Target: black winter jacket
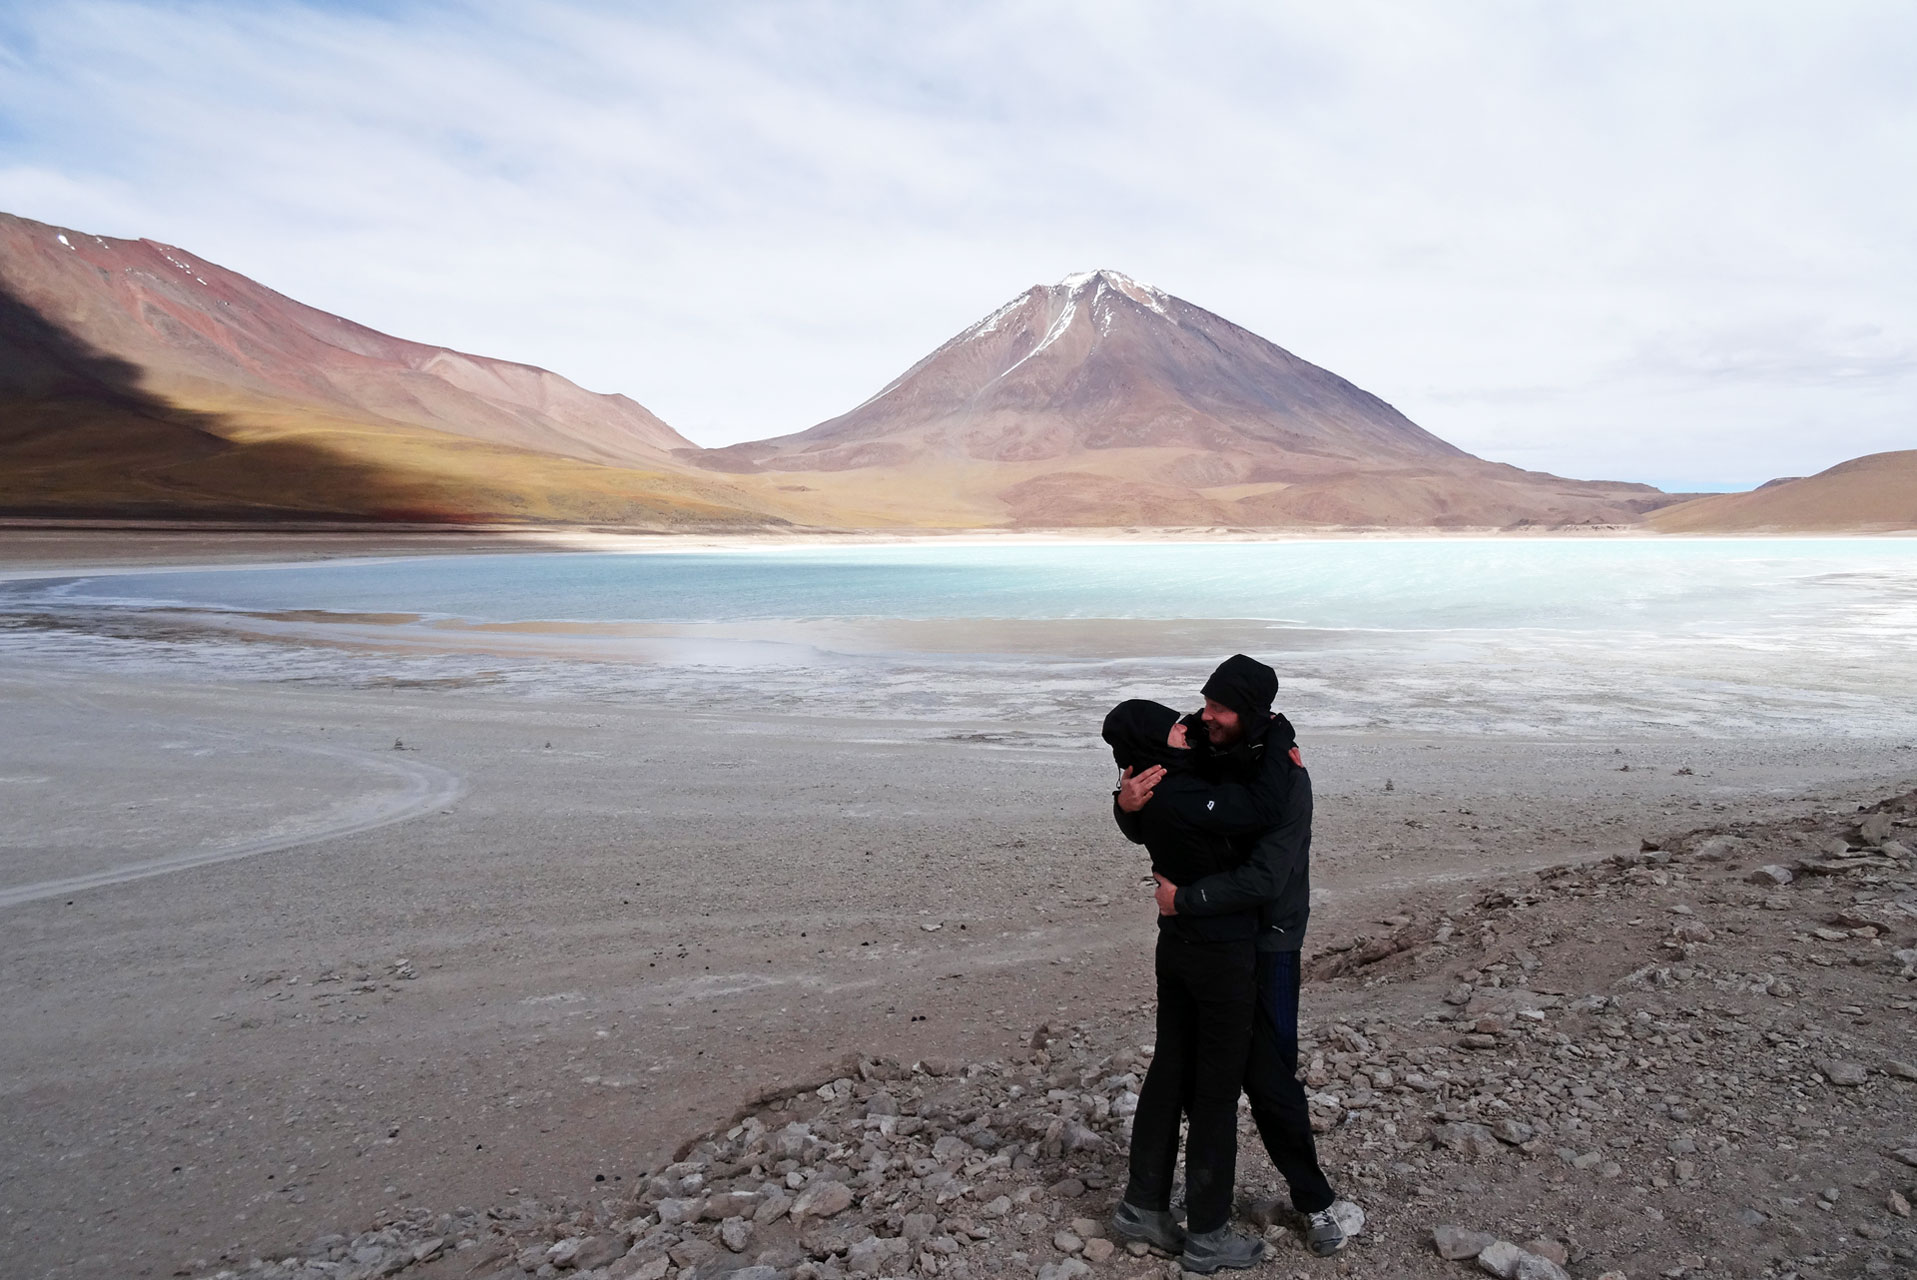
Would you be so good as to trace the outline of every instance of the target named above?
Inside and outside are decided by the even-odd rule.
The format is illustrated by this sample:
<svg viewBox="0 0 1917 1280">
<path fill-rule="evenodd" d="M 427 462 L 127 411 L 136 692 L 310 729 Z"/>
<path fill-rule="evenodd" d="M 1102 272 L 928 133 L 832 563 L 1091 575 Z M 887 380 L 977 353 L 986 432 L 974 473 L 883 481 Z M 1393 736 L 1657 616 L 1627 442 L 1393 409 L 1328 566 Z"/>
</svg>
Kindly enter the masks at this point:
<svg viewBox="0 0 1917 1280">
<path fill-rule="evenodd" d="M 1136 770 L 1162 765 L 1168 772 L 1154 790 L 1152 802 L 1120 824 L 1130 839 L 1147 847 L 1154 872 L 1177 886 L 1192 884 L 1236 866 L 1246 854 L 1217 823 L 1206 823 L 1205 816 L 1215 808 L 1215 789 L 1197 773 L 1199 755 L 1191 750 L 1171 747 L 1166 741 L 1168 731 L 1180 721 L 1177 711 L 1146 700 L 1130 700 L 1115 707 L 1105 720 L 1102 733 L 1120 767 Z M 1260 923 L 1255 908 L 1206 916 L 1159 916 L 1160 929 L 1192 942 L 1246 941 L 1255 937 Z"/>
<path fill-rule="evenodd" d="M 1280 714 L 1227 752 L 1210 752 L 1202 723 L 1187 719 L 1194 758 L 1202 776 L 1219 779 L 1219 786 L 1165 790 L 1163 782 L 1140 814 L 1128 814 L 1114 804 L 1114 817 L 1128 838 L 1142 843 L 1142 817 L 1165 799 L 1180 818 L 1206 831 L 1228 834 L 1243 861 L 1178 888 L 1173 919 L 1230 916 L 1256 909 L 1259 916 L 1258 946 L 1261 951 L 1295 951 L 1301 948 L 1309 917 L 1309 860 L 1312 802 L 1309 774 L 1294 758 L 1295 733 L 1287 719 Z"/>
</svg>

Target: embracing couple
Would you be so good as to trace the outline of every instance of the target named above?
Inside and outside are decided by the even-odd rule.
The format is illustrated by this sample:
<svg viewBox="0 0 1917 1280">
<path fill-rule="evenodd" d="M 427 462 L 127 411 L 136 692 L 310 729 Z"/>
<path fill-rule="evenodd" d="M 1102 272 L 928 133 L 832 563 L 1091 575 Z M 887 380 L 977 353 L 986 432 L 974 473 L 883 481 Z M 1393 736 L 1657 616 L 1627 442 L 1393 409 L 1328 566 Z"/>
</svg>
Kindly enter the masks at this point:
<svg viewBox="0 0 1917 1280">
<path fill-rule="evenodd" d="M 1113 1220 L 1118 1234 L 1178 1254 L 1187 1272 L 1254 1267 L 1265 1256 L 1263 1240 L 1228 1229 L 1235 1180 L 1238 1098 L 1242 1088 L 1271 1161 L 1288 1184 L 1293 1206 L 1306 1220 L 1305 1242 L 1313 1253 L 1330 1256 L 1347 1243 L 1332 1210 L 1335 1196 L 1317 1160 L 1303 1086 L 1297 1080 L 1300 948 L 1308 917 L 1311 790 L 1290 722 L 1270 709 L 1279 685 L 1272 667 L 1238 654 L 1221 664 L 1203 687 L 1204 709 L 1191 717 L 1143 699 L 1123 702 L 1106 717 L 1103 734 L 1123 771 L 1113 813 L 1126 837 L 1146 846 L 1152 860 L 1160 927 L 1156 950 L 1157 1044 L 1135 1114 L 1128 1187 Z M 1181 1115 L 1186 1119 L 1187 1226 L 1182 1229 L 1169 1210 Z"/>
</svg>

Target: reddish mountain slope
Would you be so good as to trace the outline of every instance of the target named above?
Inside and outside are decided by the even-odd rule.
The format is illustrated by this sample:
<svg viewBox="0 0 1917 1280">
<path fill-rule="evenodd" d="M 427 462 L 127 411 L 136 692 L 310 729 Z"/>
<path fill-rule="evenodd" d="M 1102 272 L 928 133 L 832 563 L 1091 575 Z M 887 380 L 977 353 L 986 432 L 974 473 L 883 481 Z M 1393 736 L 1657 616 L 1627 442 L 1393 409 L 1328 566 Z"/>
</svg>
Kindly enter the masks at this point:
<svg viewBox="0 0 1917 1280">
<path fill-rule="evenodd" d="M 713 469 L 811 473 L 807 482 L 843 506 L 864 502 L 874 517 L 912 522 L 1041 525 L 1492 525 L 1635 521 L 1644 510 L 1674 500 L 1646 486 L 1572 481 L 1483 462 L 1425 431 L 1379 398 L 1216 315 L 1114 272 L 1097 270 L 1031 289 L 951 339 L 854 410 L 798 434 L 697 455 Z"/>
<path fill-rule="evenodd" d="M 137 366 L 143 391 L 188 402 L 302 405 L 352 419 L 391 422 L 443 431 L 493 443 L 614 465 L 655 465 L 690 443 L 640 405 L 624 396 L 593 394 L 546 370 L 398 339 L 295 301 L 188 252 L 152 241 L 105 239 L 0 213 L 0 288 L 44 319 L 101 351 Z"/>
<path fill-rule="evenodd" d="M 778 523 L 791 504 L 692 469 L 672 455 L 688 442 L 626 397 L 594 395 L 545 370 L 396 339 L 301 304 L 183 251 L 147 241 L 111 240 L 0 214 L 0 514 L 271 519 L 301 517 L 621 524 L 657 528 Z"/>
</svg>

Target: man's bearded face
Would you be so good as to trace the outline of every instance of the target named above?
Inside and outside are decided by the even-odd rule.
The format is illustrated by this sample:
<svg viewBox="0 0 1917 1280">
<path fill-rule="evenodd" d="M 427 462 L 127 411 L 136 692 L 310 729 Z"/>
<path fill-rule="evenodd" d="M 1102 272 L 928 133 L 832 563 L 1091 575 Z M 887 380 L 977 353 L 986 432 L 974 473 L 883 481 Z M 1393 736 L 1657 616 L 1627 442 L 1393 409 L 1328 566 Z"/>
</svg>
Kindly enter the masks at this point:
<svg viewBox="0 0 1917 1280">
<path fill-rule="evenodd" d="M 1241 738 L 1243 731 L 1243 720 L 1237 712 L 1211 698 L 1207 698 L 1201 715 L 1210 743 L 1215 746 L 1230 746 Z"/>
</svg>

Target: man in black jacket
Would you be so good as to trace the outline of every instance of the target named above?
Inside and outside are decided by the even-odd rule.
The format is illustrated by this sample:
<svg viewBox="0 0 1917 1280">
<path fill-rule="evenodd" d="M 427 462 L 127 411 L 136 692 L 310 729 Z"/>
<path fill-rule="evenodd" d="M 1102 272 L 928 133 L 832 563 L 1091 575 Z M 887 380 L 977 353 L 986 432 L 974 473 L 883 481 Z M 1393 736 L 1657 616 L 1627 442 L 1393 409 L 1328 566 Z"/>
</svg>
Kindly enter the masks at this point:
<svg viewBox="0 0 1917 1280">
<path fill-rule="evenodd" d="M 1304 1090 L 1297 1077 L 1300 950 L 1309 915 L 1309 860 L 1312 808 L 1310 783 L 1289 720 L 1270 711 L 1279 684 L 1273 669 L 1240 653 L 1222 663 L 1203 687 L 1206 707 L 1199 717 L 1214 768 L 1222 780 L 1244 783 L 1250 800 L 1268 806 L 1269 826 L 1253 840 L 1247 857 L 1237 866 L 1181 887 L 1160 879 L 1156 897 L 1161 915 L 1209 916 L 1258 909 L 1261 923 L 1257 938 L 1258 997 L 1244 1089 L 1272 1164 L 1287 1181 L 1294 1207 L 1308 1219 L 1306 1243 L 1319 1256 L 1337 1253 L 1347 1242 L 1330 1209 L 1336 1198 L 1317 1160 Z M 1160 775 L 1149 770 L 1125 780 L 1115 801 L 1115 817 L 1130 837 L 1134 815 L 1148 803 Z"/>
</svg>

